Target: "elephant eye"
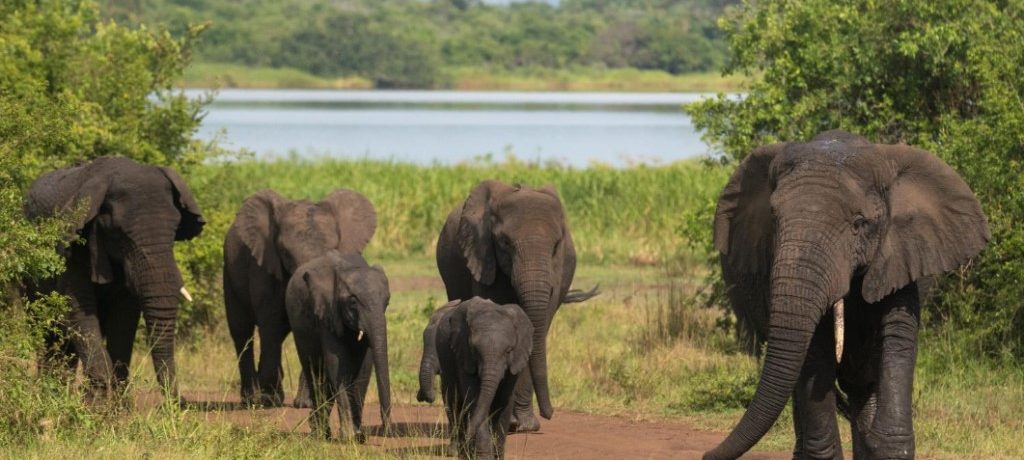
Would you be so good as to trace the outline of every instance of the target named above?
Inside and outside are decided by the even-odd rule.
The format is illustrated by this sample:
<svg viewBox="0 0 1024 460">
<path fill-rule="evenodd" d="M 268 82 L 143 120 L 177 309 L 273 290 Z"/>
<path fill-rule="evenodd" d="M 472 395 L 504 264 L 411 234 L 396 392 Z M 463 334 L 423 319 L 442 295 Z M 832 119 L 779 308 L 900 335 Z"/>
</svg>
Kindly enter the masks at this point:
<svg viewBox="0 0 1024 460">
<path fill-rule="evenodd" d="M 853 229 L 855 233 L 859 233 L 868 223 L 867 219 L 861 214 L 857 214 L 854 218 L 853 223 Z"/>
</svg>

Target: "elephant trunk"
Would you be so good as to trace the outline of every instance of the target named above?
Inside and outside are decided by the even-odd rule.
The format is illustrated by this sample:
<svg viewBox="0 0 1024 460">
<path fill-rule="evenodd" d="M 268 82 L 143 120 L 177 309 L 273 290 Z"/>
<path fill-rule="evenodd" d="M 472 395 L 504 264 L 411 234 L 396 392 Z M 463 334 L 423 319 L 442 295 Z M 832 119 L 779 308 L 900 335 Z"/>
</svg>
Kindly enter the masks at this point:
<svg viewBox="0 0 1024 460">
<path fill-rule="evenodd" d="M 438 363 L 436 343 L 435 344 L 436 327 L 428 327 L 423 333 L 423 352 L 420 365 L 419 374 L 419 380 L 420 386 L 417 396 L 417 401 L 422 402 L 433 403 L 435 399 L 434 387 L 433 386 L 434 376 L 437 372 L 439 363 Z"/>
<path fill-rule="evenodd" d="M 391 417 L 391 401 L 388 356 L 388 343 L 385 319 L 382 310 L 375 319 L 369 339 L 373 357 L 380 406 L 382 425 L 387 428 L 390 424 Z"/>
<path fill-rule="evenodd" d="M 771 283 L 771 308 L 769 319 L 767 350 L 760 380 L 753 399 L 739 423 L 720 445 L 705 454 L 704 459 L 735 459 L 754 446 L 772 426 L 788 401 L 801 371 L 810 341 L 817 325 L 833 301 L 834 289 L 832 285 L 834 269 L 827 262 L 831 259 L 820 243 L 807 241 L 805 234 L 792 238 L 782 238 L 773 268 Z M 824 237 L 820 241 L 829 241 Z"/>
<path fill-rule="evenodd" d="M 178 392 L 175 376 L 174 352 L 176 329 L 176 320 L 179 303 L 179 294 L 183 285 L 182 278 L 174 259 L 171 240 L 149 244 L 140 244 L 131 249 L 125 260 L 125 270 L 130 288 L 139 299 L 157 379 L 169 398 L 178 398 Z"/>
<path fill-rule="evenodd" d="M 552 274 L 550 256 L 551 250 L 542 248 L 534 249 L 527 247 L 520 253 L 533 255 L 529 258 L 521 257 L 522 262 L 515 264 L 513 280 L 521 305 L 534 327 L 532 351 L 529 360 L 529 367 L 540 414 L 543 418 L 550 419 L 553 413 L 548 384 L 546 341 L 551 319 L 551 300 L 556 287 L 552 285 Z"/>
<path fill-rule="evenodd" d="M 492 366 L 484 366 L 487 371 L 481 372 L 479 393 L 470 419 L 466 438 L 472 442 L 477 434 L 478 430 L 487 420 L 487 416 L 491 413 L 491 409 L 504 369 L 500 366 L 490 365 Z M 496 358 L 493 360 L 484 360 L 483 363 L 494 362 L 501 358 Z"/>
</svg>

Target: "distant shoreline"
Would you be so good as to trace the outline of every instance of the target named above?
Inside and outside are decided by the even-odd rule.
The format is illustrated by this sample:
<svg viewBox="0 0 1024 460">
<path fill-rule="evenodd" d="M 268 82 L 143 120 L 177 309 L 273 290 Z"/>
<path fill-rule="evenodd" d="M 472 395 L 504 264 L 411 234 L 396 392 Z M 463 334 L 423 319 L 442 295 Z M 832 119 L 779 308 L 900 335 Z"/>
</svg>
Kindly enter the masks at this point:
<svg viewBox="0 0 1024 460">
<path fill-rule="evenodd" d="M 748 79 L 741 76 L 725 76 L 715 73 L 673 75 L 662 71 L 633 69 L 595 69 L 587 68 L 563 70 L 537 69 L 511 71 L 476 68 L 457 68 L 447 70 L 445 81 L 434 88 L 418 88 L 423 89 L 476 91 L 513 91 L 542 92 L 546 91 L 591 92 L 672 92 L 731 93 L 743 91 Z M 250 67 L 234 64 L 198 62 L 186 68 L 180 87 L 194 89 L 220 88 L 255 89 L 378 89 L 371 80 L 359 77 L 324 78 L 291 68 Z"/>
</svg>

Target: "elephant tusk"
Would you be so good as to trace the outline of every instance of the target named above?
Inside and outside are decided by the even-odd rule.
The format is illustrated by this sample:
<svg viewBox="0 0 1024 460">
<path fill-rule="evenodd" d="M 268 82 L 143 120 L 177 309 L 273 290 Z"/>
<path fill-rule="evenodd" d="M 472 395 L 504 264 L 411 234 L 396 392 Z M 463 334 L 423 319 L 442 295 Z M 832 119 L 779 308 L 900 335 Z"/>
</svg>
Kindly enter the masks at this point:
<svg viewBox="0 0 1024 460">
<path fill-rule="evenodd" d="M 357 342 L 361 341 L 364 335 L 364 331 L 362 330 L 360 330 L 358 331 Z"/>
<path fill-rule="evenodd" d="M 836 359 L 837 363 L 840 362 L 843 353 L 844 341 L 844 331 L 845 327 L 844 320 L 844 301 L 841 297 L 833 306 L 834 320 L 835 350 Z"/>
<path fill-rule="evenodd" d="M 190 303 L 193 301 L 193 298 L 184 286 L 182 286 L 179 291 L 180 294 L 183 299 Z"/>
</svg>

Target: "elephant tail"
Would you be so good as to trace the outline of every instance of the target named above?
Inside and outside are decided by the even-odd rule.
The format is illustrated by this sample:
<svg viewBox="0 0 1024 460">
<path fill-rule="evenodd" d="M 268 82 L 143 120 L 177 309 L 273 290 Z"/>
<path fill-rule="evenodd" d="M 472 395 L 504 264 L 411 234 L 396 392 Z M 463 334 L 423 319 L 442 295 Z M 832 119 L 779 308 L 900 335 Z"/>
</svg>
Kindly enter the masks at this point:
<svg viewBox="0 0 1024 460">
<path fill-rule="evenodd" d="M 570 289 L 561 303 L 577 303 L 586 301 L 600 294 L 599 288 L 599 284 L 588 291 L 577 289 Z"/>
</svg>

